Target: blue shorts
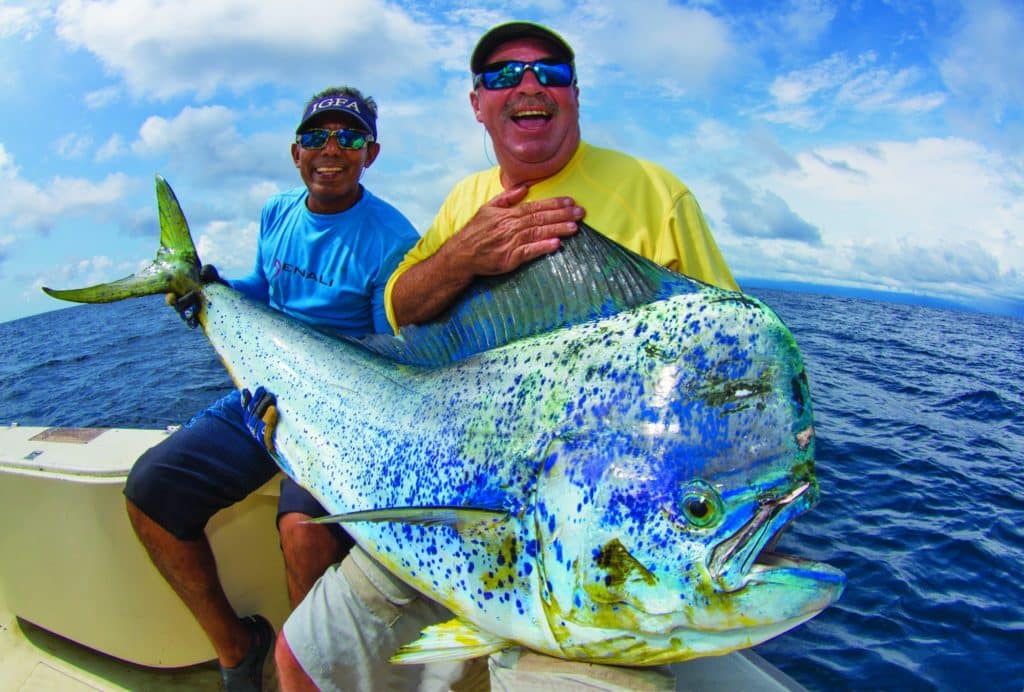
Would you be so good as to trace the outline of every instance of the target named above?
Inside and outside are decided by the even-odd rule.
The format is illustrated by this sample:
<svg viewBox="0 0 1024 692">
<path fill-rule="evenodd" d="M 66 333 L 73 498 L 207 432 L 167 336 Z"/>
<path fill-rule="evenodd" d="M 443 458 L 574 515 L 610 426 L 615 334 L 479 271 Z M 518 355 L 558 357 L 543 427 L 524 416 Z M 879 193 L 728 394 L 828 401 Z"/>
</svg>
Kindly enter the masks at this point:
<svg viewBox="0 0 1024 692">
<path fill-rule="evenodd" d="M 233 391 L 196 416 L 183 427 L 143 454 L 128 473 L 124 495 L 151 519 L 180 540 L 195 540 L 201 537 L 208 521 L 215 513 L 245 498 L 273 477 L 280 469 L 245 427 L 239 391 Z M 328 513 L 311 494 L 286 476 L 281 484 L 278 517 L 288 512 L 299 512 L 316 518 Z M 353 541 L 338 524 L 330 524 L 331 528 L 344 546 L 350 547 Z"/>
</svg>

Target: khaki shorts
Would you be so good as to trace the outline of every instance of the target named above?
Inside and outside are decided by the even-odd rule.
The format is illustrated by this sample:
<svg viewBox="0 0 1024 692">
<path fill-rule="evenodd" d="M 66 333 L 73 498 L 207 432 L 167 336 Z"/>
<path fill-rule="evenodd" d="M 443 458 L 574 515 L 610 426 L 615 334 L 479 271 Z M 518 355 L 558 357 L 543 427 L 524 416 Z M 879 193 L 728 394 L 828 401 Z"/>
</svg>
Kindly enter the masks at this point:
<svg viewBox="0 0 1024 692">
<path fill-rule="evenodd" d="M 377 690 L 447 690 L 456 687 L 465 667 L 462 662 L 447 662 L 425 665 L 395 665 L 388 661 L 399 647 L 418 638 L 424 627 L 451 619 L 454 615 L 444 607 L 421 595 L 392 575 L 356 545 L 340 564 L 332 566 L 315 584 L 309 593 L 285 622 L 283 630 L 286 639 L 297 660 L 320 690 L 370 691 Z"/>
</svg>

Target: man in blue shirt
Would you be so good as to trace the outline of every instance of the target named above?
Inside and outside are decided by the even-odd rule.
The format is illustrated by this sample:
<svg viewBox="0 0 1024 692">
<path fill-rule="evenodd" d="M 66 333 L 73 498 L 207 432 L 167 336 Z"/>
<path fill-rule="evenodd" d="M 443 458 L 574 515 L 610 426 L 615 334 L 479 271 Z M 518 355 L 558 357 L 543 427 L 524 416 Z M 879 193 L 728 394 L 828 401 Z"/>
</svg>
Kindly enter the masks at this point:
<svg viewBox="0 0 1024 692">
<path fill-rule="evenodd" d="M 272 196 L 263 207 L 255 268 L 249 276 L 226 282 L 250 298 L 331 333 L 358 336 L 374 332 L 390 332 L 384 305 L 384 290 L 390 274 L 419 236 L 404 215 L 360 185 L 360 175 L 378 156 L 375 102 L 355 89 L 344 87 L 324 90 L 307 103 L 292 146 L 293 160 L 306 186 Z M 193 613 L 215 648 L 227 690 L 260 690 L 267 654 L 273 650 L 274 628 L 260 615 L 238 618 L 223 592 L 204 526 L 212 515 L 249 495 L 277 473 L 277 465 L 246 427 L 243 399 L 235 390 L 194 417 L 187 425 L 141 456 L 128 477 L 125 490 L 129 518 L 157 568 Z M 300 522 L 327 513 L 308 492 L 286 478 L 282 483 L 278 520 L 291 603 L 293 608 L 327 567 L 343 558 L 354 542 L 342 530 Z"/>
</svg>

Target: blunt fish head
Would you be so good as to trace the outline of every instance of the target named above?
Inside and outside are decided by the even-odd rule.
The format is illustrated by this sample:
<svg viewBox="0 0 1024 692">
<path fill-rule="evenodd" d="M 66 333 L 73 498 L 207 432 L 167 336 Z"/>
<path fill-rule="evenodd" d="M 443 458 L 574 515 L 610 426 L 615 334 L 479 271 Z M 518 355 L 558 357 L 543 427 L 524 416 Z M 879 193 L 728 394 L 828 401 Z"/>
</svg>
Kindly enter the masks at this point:
<svg viewBox="0 0 1024 692">
<path fill-rule="evenodd" d="M 596 370 L 573 422 L 549 444 L 538 489 L 537 520 L 543 548 L 544 600 L 548 622 L 566 657 L 631 665 L 653 665 L 731 651 L 757 644 L 807 620 L 839 598 L 846 580 L 840 571 L 823 564 L 772 553 L 769 549 L 787 524 L 817 503 L 818 486 L 814 473 L 814 438 L 811 402 L 801 357 L 790 332 L 769 308 L 744 295 L 710 290 L 641 307 L 634 331 L 658 336 L 638 342 L 635 353 L 591 353 L 610 364 Z"/>
</svg>

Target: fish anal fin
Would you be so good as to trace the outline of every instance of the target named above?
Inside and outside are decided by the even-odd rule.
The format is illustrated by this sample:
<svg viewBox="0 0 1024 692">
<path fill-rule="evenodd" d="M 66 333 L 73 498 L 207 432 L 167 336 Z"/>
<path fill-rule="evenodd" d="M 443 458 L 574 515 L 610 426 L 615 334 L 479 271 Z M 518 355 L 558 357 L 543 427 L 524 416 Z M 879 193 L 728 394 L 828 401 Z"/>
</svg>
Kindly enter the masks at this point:
<svg viewBox="0 0 1024 692">
<path fill-rule="evenodd" d="M 394 664 L 423 664 L 440 661 L 453 661 L 470 659 L 488 655 L 517 644 L 491 634 L 460 618 L 456 618 L 449 621 L 430 626 L 424 629 L 418 639 L 400 648 L 390 659 Z"/>
</svg>

